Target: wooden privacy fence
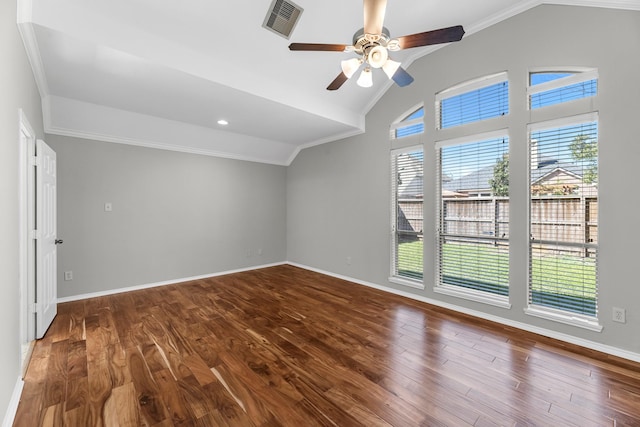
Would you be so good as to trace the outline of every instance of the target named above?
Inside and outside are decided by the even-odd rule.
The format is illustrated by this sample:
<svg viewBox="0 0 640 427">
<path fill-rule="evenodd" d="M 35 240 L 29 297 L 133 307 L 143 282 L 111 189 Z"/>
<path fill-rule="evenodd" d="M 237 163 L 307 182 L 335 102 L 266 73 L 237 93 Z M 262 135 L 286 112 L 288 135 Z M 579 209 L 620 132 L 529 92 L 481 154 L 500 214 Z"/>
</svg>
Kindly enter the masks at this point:
<svg viewBox="0 0 640 427">
<path fill-rule="evenodd" d="M 553 241 L 580 244 L 597 244 L 598 201 L 596 196 L 565 195 L 567 196 L 536 196 L 531 201 L 531 237 L 536 241 Z M 442 234 L 474 237 L 509 238 L 509 199 L 502 197 L 481 197 L 479 198 L 443 198 L 444 220 Z M 399 214 L 398 231 L 409 236 L 421 236 L 423 228 L 423 201 L 419 199 L 403 199 L 398 202 Z M 582 250 L 576 246 L 576 252 Z"/>
</svg>

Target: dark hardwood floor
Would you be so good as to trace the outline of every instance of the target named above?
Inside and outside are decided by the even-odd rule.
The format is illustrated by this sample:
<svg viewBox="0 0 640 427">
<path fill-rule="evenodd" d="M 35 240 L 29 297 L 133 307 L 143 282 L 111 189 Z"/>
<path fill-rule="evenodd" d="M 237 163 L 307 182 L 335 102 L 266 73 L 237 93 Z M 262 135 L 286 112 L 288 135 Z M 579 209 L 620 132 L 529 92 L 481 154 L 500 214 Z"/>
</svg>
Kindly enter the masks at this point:
<svg viewBox="0 0 640 427">
<path fill-rule="evenodd" d="M 278 267 L 62 304 L 58 315 L 45 337 L 36 344 L 14 425 L 19 426 L 336 426 L 640 426 L 640 365 L 628 361 L 459 314 L 291 266 Z"/>
</svg>

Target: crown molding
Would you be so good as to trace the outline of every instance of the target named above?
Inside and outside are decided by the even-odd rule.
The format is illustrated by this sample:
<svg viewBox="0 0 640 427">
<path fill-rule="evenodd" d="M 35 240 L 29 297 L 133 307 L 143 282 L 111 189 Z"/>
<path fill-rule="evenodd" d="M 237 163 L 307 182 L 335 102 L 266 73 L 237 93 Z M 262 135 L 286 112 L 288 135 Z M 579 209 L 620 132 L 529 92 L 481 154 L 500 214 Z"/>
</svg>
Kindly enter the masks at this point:
<svg viewBox="0 0 640 427">
<path fill-rule="evenodd" d="M 104 134 L 93 132 L 81 131 L 53 126 L 49 125 L 45 125 L 45 133 L 56 135 L 99 141 L 122 144 L 147 148 L 209 156 L 221 158 L 282 166 L 287 166 L 287 162 L 272 161 L 261 158 L 230 153 L 226 152 L 164 143 Z"/>
<path fill-rule="evenodd" d="M 290 166 L 297 156 L 302 150 L 327 143 L 333 142 L 362 134 L 365 132 L 363 125 L 363 127 L 352 131 L 348 131 L 329 137 L 321 139 L 301 145 L 296 146 L 294 151 L 286 162 L 286 166 Z"/>
<path fill-rule="evenodd" d="M 49 90 L 42 60 L 33 24 L 26 22 L 20 22 L 21 16 L 28 13 L 30 17 L 30 12 L 20 12 L 20 7 L 18 10 L 18 29 L 24 44 L 27 56 L 31 66 L 38 91 L 42 99 L 49 95 Z"/>
<path fill-rule="evenodd" d="M 538 2 L 541 4 L 548 4 L 572 6 L 597 7 L 613 9 L 636 10 L 640 10 L 640 2 L 637 0 L 543 0 Z"/>
</svg>

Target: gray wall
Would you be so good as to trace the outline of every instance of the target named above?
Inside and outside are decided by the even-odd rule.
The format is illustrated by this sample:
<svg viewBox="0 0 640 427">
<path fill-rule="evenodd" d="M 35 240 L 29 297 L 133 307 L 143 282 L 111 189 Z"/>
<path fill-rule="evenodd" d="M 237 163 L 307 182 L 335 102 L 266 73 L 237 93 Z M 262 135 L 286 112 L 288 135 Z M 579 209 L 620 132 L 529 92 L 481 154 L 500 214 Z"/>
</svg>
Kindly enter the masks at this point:
<svg viewBox="0 0 640 427">
<path fill-rule="evenodd" d="M 58 248 L 58 297 L 66 297 L 154 283 L 285 261 L 286 187 L 286 167 L 247 162 L 51 135 L 47 135 L 46 141 L 57 153 L 59 169 L 58 182 L 58 235 L 65 243 Z M 64 281 L 64 271 L 73 271 L 73 281 Z M 104 206 L 106 202 L 112 203 L 113 212 L 105 212 Z"/>
<path fill-rule="evenodd" d="M 18 229 L 19 225 L 18 184 L 19 147 L 18 140 L 18 109 L 22 108 L 38 136 L 42 138 L 42 116 L 38 92 L 16 24 L 16 0 L 0 0 L 0 81 L 0 237 L 0 286 L 2 293 L 0 300 L 0 370 L 0 420 L 4 417 L 13 389 L 20 374 L 20 356 L 19 269 L 18 248 L 19 240 Z"/>
<path fill-rule="evenodd" d="M 366 134 L 302 151 L 287 171 L 287 254 L 290 261 L 333 273 L 396 289 L 510 321 L 520 322 L 640 354 L 640 286 L 636 268 L 640 233 L 636 218 L 640 203 L 634 183 L 640 151 L 636 124 L 640 115 L 640 91 L 636 76 L 640 67 L 640 13 L 607 9 L 558 6 L 540 6 L 466 38 L 417 61 L 408 69 L 416 79 L 411 88 L 391 88 L 366 117 Z M 511 114 L 492 124 L 510 129 L 511 168 L 527 169 L 526 126 L 533 119 L 527 110 L 525 90 L 529 68 L 546 66 L 574 66 L 597 67 L 599 71 L 599 94 L 593 105 L 599 112 L 600 224 L 599 245 L 600 320 L 605 329 L 599 333 L 525 315 L 527 274 L 527 181 L 523 175 L 512 174 L 511 251 L 511 309 L 503 309 L 435 293 L 435 247 L 436 199 L 436 160 L 435 141 L 456 136 L 456 132 L 435 132 L 434 94 L 460 82 L 507 70 L 510 81 Z M 425 153 L 425 290 L 417 290 L 388 282 L 390 261 L 390 156 L 389 125 L 410 108 L 424 101 L 426 132 L 423 138 Z M 627 308 L 627 324 L 618 324 L 610 321 L 613 306 Z"/>
</svg>

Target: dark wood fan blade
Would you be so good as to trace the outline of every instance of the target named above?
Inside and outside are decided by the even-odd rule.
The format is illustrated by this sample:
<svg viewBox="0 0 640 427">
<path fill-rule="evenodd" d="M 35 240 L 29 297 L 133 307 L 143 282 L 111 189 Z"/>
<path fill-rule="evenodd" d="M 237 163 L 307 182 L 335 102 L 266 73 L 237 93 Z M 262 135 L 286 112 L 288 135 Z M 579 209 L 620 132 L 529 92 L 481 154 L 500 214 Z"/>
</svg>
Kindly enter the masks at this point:
<svg viewBox="0 0 640 427">
<path fill-rule="evenodd" d="M 347 45 L 341 44 L 333 44 L 311 43 L 291 43 L 288 48 L 292 51 L 336 51 L 341 52 L 346 49 Z"/>
<path fill-rule="evenodd" d="M 460 41 L 465 32 L 462 26 L 459 25 L 446 28 L 409 35 L 397 38 L 401 49 L 405 49 L 423 46 Z"/>
<path fill-rule="evenodd" d="M 414 79 L 404 68 L 400 67 L 399 67 L 392 77 L 392 79 L 398 86 L 402 87 L 406 86 L 410 84 L 414 81 Z"/>
<path fill-rule="evenodd" d="M 339 89 L 348 79 L 348 78 L 342 71 L 329 85 L 326 89 L 331 91 Z"/>
<path fill-rule="evenodd" d="M 364 8 L 364 33 L 369 34 L 380 35 L 382 32 L 384 18 L 386 10 L 387 0 L 364 0 L 363 4 Z"/>
</svg>

